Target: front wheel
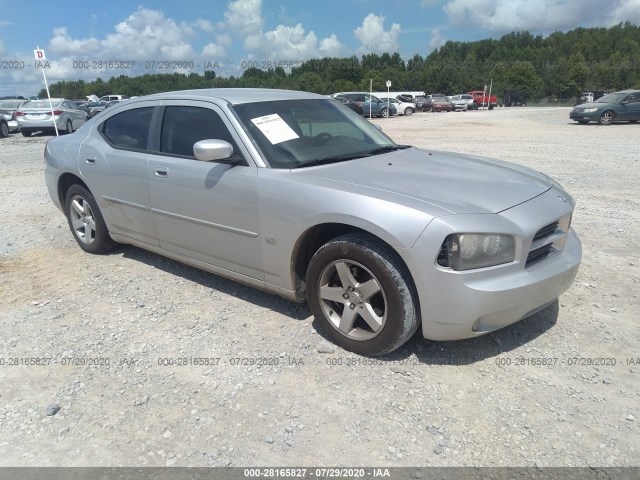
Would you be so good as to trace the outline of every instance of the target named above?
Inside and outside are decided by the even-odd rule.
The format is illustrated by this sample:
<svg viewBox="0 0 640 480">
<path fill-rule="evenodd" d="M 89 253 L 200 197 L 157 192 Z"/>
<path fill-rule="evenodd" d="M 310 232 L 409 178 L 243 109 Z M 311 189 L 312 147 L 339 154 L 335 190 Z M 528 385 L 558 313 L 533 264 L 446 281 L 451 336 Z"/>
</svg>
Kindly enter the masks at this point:
<svg viewBox="0 0 640 480">
<path fill-rule="evenodd" d="M 21 130 L 21 134 L 25 137 L 30 137 L 32 136 L 32 132 L 27 130 Z"/>
<path fill-rule="evenodd" d="M 72 121 L 69 118 L 66 123 L 66 131 L 69 135 L 70 134 L 74 132 L 73 127 Z"/>
<path fill-rule="evenodd" d="M 114 243 L 109 234 L 101 212 L 94 197 L 87 189 L 80 185 L 74 184 L 68 190 L 66 194 L 65 207 L 65 211 L 71 231 L 78 244 L 85 252 L 97 254 L 105 253 L 113 247 Z"/>
<path fill-rule="evenodd" d="M 385 107 L 386 108 L 382 108 L 380 112 L 380 116 L 384 118 L 388 118 L 389 116 L 389 110 Z"/>
<path fill-rule="evenodd" d="M 613 124 L 615 118 L 615 114 L 611 111 L 605 111 L 601 116 L 599 120 L 599 124 L 602 125 L 609 125 Z"/>
<path fill-rule="evenodd" d="M 411 116 L 414 112 L 413 108 L 409 107 L 407 107 L 404 111 L 404 115 L 407 116 Z"/>
<path fill-rule="evenodd" d="M 321 247 L 312 258 L 306 276 L 307 294 L 310 307 L 316 319 L 333 342 L 345 349 L 366 356 L 382 355 L 398 348 L 406 342 L 418 328 L 419 320 L 416 302 L 406 269 L 391 250 L 372 237 L 360 234 L 347 234 L 330 241 Z"/>
<path fill-rule="evenodd" d="M 0 138 L 5 138 L 9 135 L 9 131 L 8 124 L 4 121 L 0 123 Z"/>
</svg>

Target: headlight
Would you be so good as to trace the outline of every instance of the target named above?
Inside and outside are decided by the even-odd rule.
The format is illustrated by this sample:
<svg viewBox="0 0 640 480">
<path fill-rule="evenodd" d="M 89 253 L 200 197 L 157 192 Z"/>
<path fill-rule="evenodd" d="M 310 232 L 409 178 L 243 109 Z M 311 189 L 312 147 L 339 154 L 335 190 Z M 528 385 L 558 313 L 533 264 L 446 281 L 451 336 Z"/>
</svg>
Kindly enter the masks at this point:
<svg viewBox="0 0 640 480">
<path fill-rule="evenodd" d="M 439 265 L 457 270 L 466 270 L 497 265 L 511 262 L 515 260 L 515 239 L 512 235 L 494 234 L 453 234 L 448 236 L 443 243 L 440 254 L 437 261 Z"/>
<path fill-rule="evenodd" d="M 588 109 L 584 109 L 583 108 L 582 113 L 592 113 L 597 111 L 597 108 L 589 108 Z"/>
</svg>

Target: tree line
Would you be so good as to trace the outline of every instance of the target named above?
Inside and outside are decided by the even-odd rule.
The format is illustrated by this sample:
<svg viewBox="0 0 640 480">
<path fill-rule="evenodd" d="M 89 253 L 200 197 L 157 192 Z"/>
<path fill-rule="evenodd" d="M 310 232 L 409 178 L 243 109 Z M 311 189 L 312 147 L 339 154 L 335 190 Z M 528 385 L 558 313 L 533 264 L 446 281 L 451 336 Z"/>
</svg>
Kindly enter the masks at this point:
<svg viewBox="0 0 640 480">
<path fill-rule="evenodd" d="M 98 79 L 88 82 L 82 80 L 58 82 L 50 86 L 51 96 L 67 98 L 83 98 L 88 95 L 122 94 L 136 96 L 172 90 L 206 88 L 244 87 L 281 88 L 328 94 L 340 91 L 369 90 L 370 80 L 374 91 L 386 91 L 385 81 L 391 80 L 395 91 L 420 91 L 452 94 L 481 89 L 493 79 L 493 90 L 499 93 L 506 89 L 517 89 L 527 98 L 551 97 L 561 99 L 574 97 L 587 90 L 618 90 L 626 88 L 640 88 L 640 27 L 629 22 L 608 28 L 580 28 L 567 32 L 556 32 L 545 37 L 525 31 L 510 33 L 498 39 L 487 39 L 471 42 L 449 41 L 426 57 L 417 54 L 409 60 L 403 60 L 398 53 L 370 54 L 358 57 L 310 59 L 287 70 L 281 67 L 262 69 L 254 67 L 246 69 L 241 76 L 220 77 L 212 70 L 196 73 L 146 74 L 135 76 L 120 75 L 106 80 Z M 43 88 L 39 96 L 47 96 Z"/>
</svg>

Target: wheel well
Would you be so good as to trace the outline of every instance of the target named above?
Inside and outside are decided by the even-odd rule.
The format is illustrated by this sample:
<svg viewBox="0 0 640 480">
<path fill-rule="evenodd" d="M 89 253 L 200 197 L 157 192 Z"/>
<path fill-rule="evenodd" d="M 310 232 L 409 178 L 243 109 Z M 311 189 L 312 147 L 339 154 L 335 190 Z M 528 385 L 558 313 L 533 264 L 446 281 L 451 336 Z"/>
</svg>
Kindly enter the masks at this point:
<svg viewBox="0 0 640 480">
<path fill-rule="evenodd" d="M 381 238 L 367 231 L 351 225 L 336 223 L 329 223 L 315 226 L 307 230 L 298 241 L 292 257 L 292 272 L 294 279 L 294 287 L 298 296 L 302 298 L 306 297 L 306 284 L 305 280 L 308 267 L 311 260 L 316 251 L 323 245 L 333 239 L 348 233 L 361 233 L 381 244 L 391 253 L 395 255 L 396 260 L 400 263 L 406 273 L 408 282 L 415 293 L 416 307 L 418 304 L 418 297 L 414 282 L 410 272 L 406 264 L 402 258 L 395 253 L 395 249 Z"/>
<path fill-rule="evenodd" d="M 64 209 L 66 193 L 71 186 L 75 184 L 80 185 L 89 190 L 86 184 L 77 176 L 73 174 L 69 173 L 65 173 L 59 178 L 58 183 L 58 194 L 60 203 Z"/>
</svg>

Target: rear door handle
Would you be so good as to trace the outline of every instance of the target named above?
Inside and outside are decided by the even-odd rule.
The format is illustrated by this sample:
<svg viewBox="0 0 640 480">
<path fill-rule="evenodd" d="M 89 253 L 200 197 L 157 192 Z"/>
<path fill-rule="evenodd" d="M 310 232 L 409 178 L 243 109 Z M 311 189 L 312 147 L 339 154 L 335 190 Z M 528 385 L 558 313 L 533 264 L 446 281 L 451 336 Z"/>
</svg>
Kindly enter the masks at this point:
<svg viewBox="0 0 640 480">
<path fill-rule="evenodd" d="M 156 177 L 160 177 L 163 178 L 168 176 L 168 169 L 167 167 L 157 166 L 158 167 L 154 167 L 154 174 Z"/>
<path fill-rule="evenodd" d="M 85 159 L 85 163 L 90 164 L 95 164 L 96 162 L 96 157 L 94 156 L 89 156 Z"/>
</svg>

